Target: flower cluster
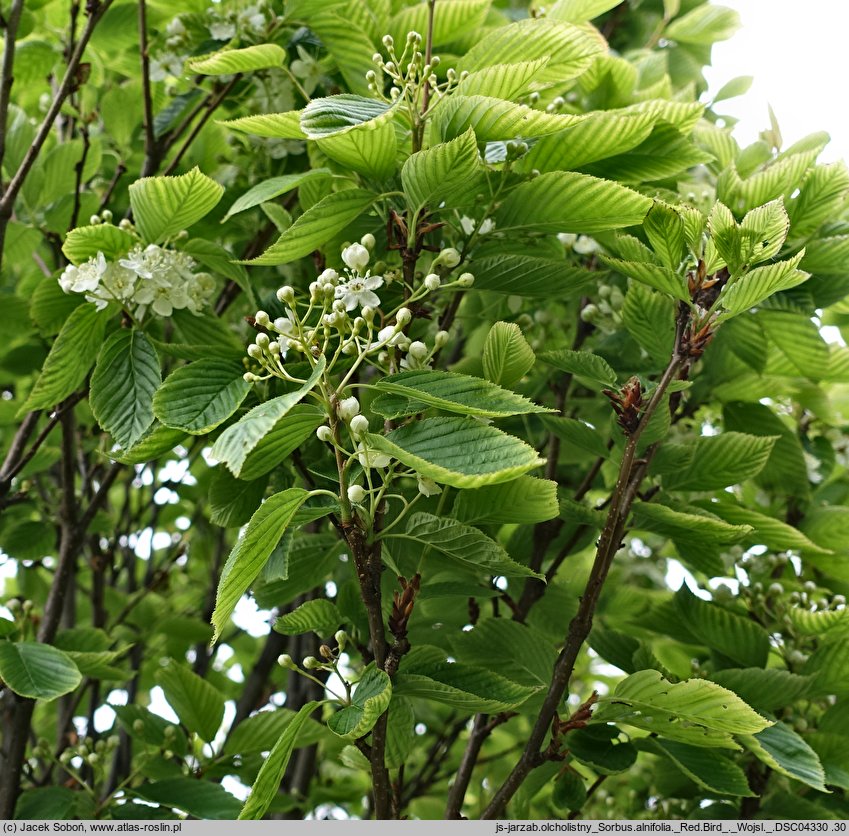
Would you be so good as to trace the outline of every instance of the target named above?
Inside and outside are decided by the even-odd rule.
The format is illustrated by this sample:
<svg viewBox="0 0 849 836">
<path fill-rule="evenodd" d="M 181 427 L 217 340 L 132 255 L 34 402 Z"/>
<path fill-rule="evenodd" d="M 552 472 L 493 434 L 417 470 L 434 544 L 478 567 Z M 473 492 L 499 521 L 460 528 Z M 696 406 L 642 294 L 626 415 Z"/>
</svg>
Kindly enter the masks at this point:
<svg viewBox="0 0 849 836">
<path fill-rule="evenodd" d="M 126 256 L 115 261 L 108 261 L 101 251 L 80 265 L 68 265 L 58 280 L 65 293 L 84 293 L 86 300 L 95 304 L 98 310 L 105 308 L 109 302 L 116 302 L 141 320 L 149 308 L 161 316 L 170 316 L 175 309 L 186 309 L 198 314 L 209 302 L 215 288 L 214 279 L 207 273 L 194 271 L 197 264 L 185 253 L 151 244 L 145 247 L 137 244 Z"/>
</svg>

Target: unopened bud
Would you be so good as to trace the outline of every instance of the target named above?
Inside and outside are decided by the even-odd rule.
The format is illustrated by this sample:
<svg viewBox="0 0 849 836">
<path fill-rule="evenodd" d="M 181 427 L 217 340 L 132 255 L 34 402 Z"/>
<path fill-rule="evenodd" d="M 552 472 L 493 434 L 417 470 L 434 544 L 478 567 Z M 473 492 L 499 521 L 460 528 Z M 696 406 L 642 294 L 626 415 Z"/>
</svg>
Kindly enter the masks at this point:
<svg viewBox="0 0 849 836">
<path fill-rule="evenodd" d="M 440 277 L 436 274 L 428 274 L 424 280 L 424 285 L 429 291 L 433 291 L 437 290 L 440 286 L 441 282 Z"/>
<path fill-rule="evenodd" d="M 281 666 L 288 669 L 293 670 L 297 667 L 292 657 L 288 654 L 280 654 L 277 659 L 277 663 Z"/>
<path fill-rule="evenodd" d="M 313 656 L 308 656 L 303 659 L 302 666 L 307 670 L 314 670 L 320 668 L 321 664 L 319 660 Z"/>
<path fill-rule="evenodd" d="M 270 323 L 270 319 L 268 314 L 264 311 L 260 310 L 255 314 L 255 320 L 257 324 L 263 327 L 267 327 Z"/>
<path fill-rule="evenodd" d="M 267 349 L 270 343 L 270 338 L 268 334 L 264 333 L 258 333 L 255 339 L 255 342 L 258 347 L 262 349 Z"/>
<path fill-rule="evenodd" d="M 369 250 L 371 250 L 376 246 L 376 241 L 374 235 L 370 233 L 365 233 L 362 237 L 360 241 L 361 245 L 365 247 Z"/>
<path fill-rule="evenodd" d="M 113 213 L 109 209 L 104 209 L 101 213 L 101 219 L 106 223 L 110 223 L 113 219 Z"/>
<path fill-rule="evenodd" d="M 331 661 L 334 657 L 331 649 L 328 645 L 322 644 L 319 649 L 320 655 L 324 658 Z"/>
<path fill-rule="evenodd" d="M 422 341 L 415 341 L 410 344 L 408 353 L 417 360 L 423 360 L 428 354 L 428 348 Z"/>
<path fill-rule="evenodd" d="M 338 413 L 341 419 L 348 422 L 355 416 L 359 414 L 360 410 L 360 404 L 356 397 L 349 397 L 339 402 L 338 409 Z"/>
<path fill-rule="evenodd" d="M 129 231 L 133 229 L 133 223 L 128 219 L 124 218 L 118 224 L 119 228 L 125 231 Z"/>
<path fill-rule="evenodd" d="M 467 272 L 460 275 L 457 281 L 461 287 L 471 287 L 474 283 L 475 279 L 472 273 Z"/>
<path fill-rule="evenodd" d="M 258 344 L 250 344 L 247 348 L 247 355 L 255 359 L 260 359 L 262 356 L 262 351 Z"/>
<path fill-rule="evenodd" d="M 443 330 L 438 332 L 435 337 L 435 344 L 436 348 L 440 348 L 447 344 L 450 336 L 448 332 Z"/>
<path fill-rule="evenodd" d="M 90 225 L 99 225 L 103 222 L 99 215 L 91 215 L 89 221 Z"/>
<path fill-rule="evenodd" d="M 373 308 L 369 306 L 364 306 L 361 310 L 361 316 L 367 323 L 371 323 L 374 320 L 375 312 Z"/>
<path fill-rule="evenodd" d="M 436 261 L 450 269 L 458 265 L 461 260 L 461 254 L 454 248 L 450 247 L 442 250 L 439 254 Z"/>
<path fill-rule="evenodd" d="M 330 442 L 333 436 L 332 431 L 329 426 L 324 425 L 317 428 L 316 435 L 319 440 L 323 442 Z"/>
<path fill-rule="evenodd" d="M 352 485 L 347 488 L 347 496 L 349 501 L 355 504 L 359 504 L 365 499 L 366 493 L 363 487 L 359 485 Z"/>
<path fill-rule="evenodd" d="M 243 375 L 243 379 L 246 383 L 251 384 L 255 383 L 257 381 L 257 377 L 254 373 L 250 372 L 245 372 Z"/>
<path fill-rule="evenodd" d="M 397 311 L 396 316 L 396 321 L 398 325 L 402 326 L 402 327 L 410 322 L 412 318 L 412 313 L 407 307 L 402 307 Z"/>
<path fill-rule="evenodd" d="M 383 36 L 381 40 L 384 46 L 388 49 L 394 47 L 394 40 L 391 35 L 388 34 Z"/>
<path fill-rule="evenodd" d="M 96 765 L 100 759 L 99 755 L 95 752 L 88 756 L 88 762 L 92 765 Z"/>
<path fill-rule="evenodd" d="M 278 289 L 276 296 L 279 301 L 290 305 L 294 302 L 295 296 L 294 289 L 290 286 L 286 285 Z"/>
<path fill-rule="evenodd" d="M 144 731 L 145 725 L 141 719 L 138 719 L 133 722 L 133 727 L 132 725 L 133 730 L 136 734 L 140 734 Z"/>
<path fill-rule="evenodd" d="M 355 436 L 359 436 L 369 431 L 369 421 L 365 416 L 357 414 L 350 420 L 350 427 L 351 433 Z"/>
<path fill-rule="evenodd" d="M 334 634 L 334 638 L 337 643 L 339 651 L 342 652 L 346 646 L 348 637 L 344 630 L 339 630 Z"/>
</svg>

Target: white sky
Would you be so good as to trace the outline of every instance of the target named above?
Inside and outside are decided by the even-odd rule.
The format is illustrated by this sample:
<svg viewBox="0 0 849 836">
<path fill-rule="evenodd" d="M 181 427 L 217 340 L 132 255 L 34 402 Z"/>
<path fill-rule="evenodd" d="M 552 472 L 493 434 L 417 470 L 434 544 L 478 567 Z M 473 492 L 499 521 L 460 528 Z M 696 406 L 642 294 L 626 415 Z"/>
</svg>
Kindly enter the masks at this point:
<svg viewBox="0 0 849 836">
<path fill-rule="evenodd" d="M 849 4 L 844 0 L 716 0 L 716 4 L 734 8 L 741 15 L 742 27 L 730 40 L 714 45 L 713 66 L 706 70 L 711 95 L 730 79 L 743 75 L 755 76 L 752 88 L 742 97 L 718 103 L 717 111 L 740 119 L 734 135 L 743 146 L 757 139 L 759 131 L 769 127 L 768 103 L 775 111 L 786 147 L 809 133 L 824 130 L 831 134 L 832 142 L 821 157 L 822 161 L 849 159 L 849 111 L 847 107 L 846 85 L 849 80 L 849 25 Z"/>
</svg>

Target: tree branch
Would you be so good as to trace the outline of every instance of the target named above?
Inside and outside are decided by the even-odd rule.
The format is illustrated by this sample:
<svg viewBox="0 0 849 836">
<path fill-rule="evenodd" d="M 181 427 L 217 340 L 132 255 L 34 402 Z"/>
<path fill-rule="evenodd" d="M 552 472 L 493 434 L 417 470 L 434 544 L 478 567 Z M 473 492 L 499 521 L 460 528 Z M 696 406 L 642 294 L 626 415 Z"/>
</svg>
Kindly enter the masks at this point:
<svg viewBox="0 0 849 836">
<path fill-rule="evenodd" d="M 0 68 L 0 169 L 4 158 L 11 90 L 14 82 L 13 70 L 17 33 L 23 8 L 23 0 L 13 0 L 5 24 L 4 50 L 2 64 Z"/>
</svg>

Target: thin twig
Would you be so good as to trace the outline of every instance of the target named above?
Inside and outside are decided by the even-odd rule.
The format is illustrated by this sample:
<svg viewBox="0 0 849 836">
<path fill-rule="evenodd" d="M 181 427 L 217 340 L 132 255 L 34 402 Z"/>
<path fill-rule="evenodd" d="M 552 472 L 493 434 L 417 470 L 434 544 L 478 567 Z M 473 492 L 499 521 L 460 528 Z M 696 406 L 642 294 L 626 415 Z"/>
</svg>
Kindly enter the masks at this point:
<svg viewBox="0 0 849 836">
<path fill-rule="evenodd" d="M 23 8 L 23 0 L 13 0 L 6 20 L 3 59 L 0 68 L 0 169 L 4 158 L 11 90 L 14 82 L 13 71 L 17 33 Z"/>
</svg>

